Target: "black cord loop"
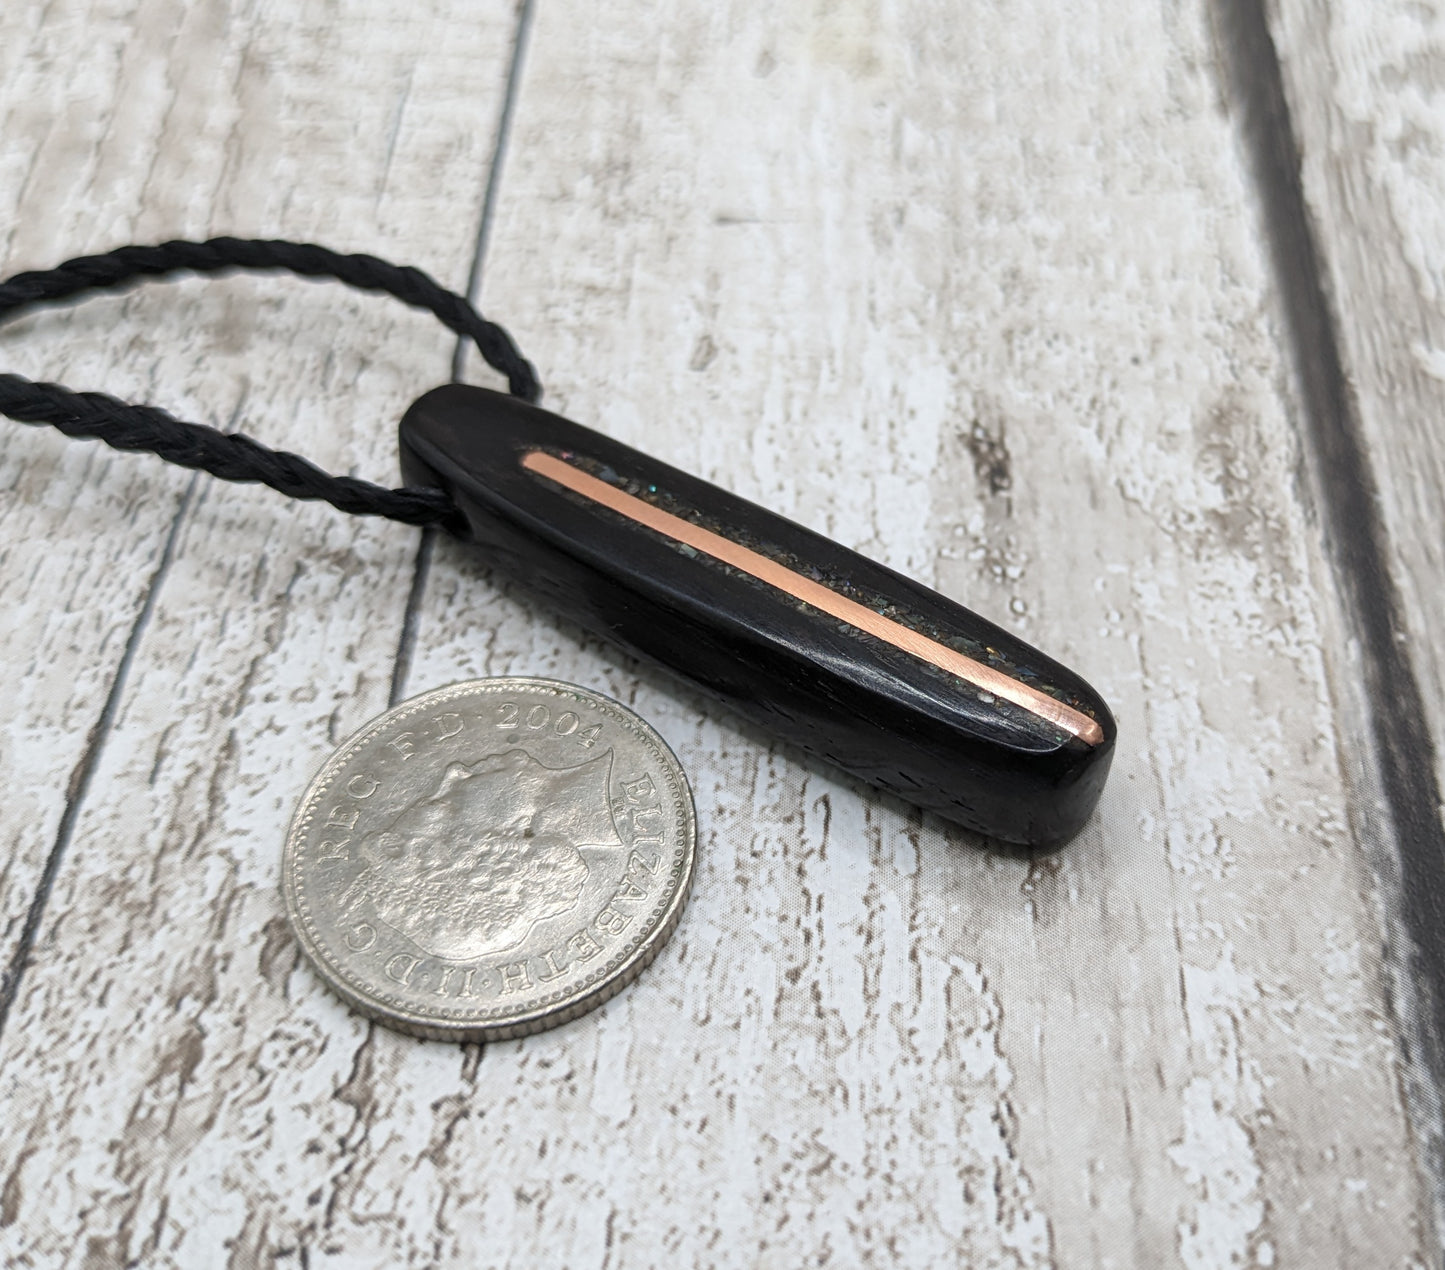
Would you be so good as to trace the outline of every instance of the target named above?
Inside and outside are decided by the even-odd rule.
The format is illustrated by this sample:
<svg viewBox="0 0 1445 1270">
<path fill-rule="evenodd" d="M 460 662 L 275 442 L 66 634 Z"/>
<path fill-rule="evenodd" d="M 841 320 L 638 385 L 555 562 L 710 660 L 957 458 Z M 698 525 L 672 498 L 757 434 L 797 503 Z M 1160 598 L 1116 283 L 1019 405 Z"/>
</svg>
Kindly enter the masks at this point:
<svg viewBox="0 0 1445 1270">
<path fill-rule="evenodd" d="M 386 292 L 412 306 L 428 310 L 454 332 L 474 342 L 487 362 L 506 377 L 512 394 L 534 403 L 541 389 L 533 369 L 502 327 L 483 318 L 465 297 L 448 291 L 418 269 L 397 266 L 368 255 L 343 255 L 313 244 L 220 238 L 202 242 L 173 241 L 154 246 L 127 246 L 107 253 L 73 259 L 51 270 L 20 273 L 0 284 L 0 323 L 33 306 L 64 300 L 85 293 L 184 272 L 207 274 L 282 270 L 313 278 L 330 277 L 362 290 Z M 0 372 L 0 413 L 23 422 L 53 425 L 68 436 L 100 439 L 118 450 L 151 450 L 169 461 L 232 481 L 261 482 L 293 498 L 323 500 L 348 513 L 388 517 L 415 525 L 454 524 L 458 513 L 443 491 L 419 486 L 392 490 L 357 478 L 329 475 L 301 456 L 268 448 L 245 436 L 179 420 L 156 407 L 128 404 L 96 392 L 77 393 L 55 384 L 33 382 L 16 375 Z"/>
</svg>

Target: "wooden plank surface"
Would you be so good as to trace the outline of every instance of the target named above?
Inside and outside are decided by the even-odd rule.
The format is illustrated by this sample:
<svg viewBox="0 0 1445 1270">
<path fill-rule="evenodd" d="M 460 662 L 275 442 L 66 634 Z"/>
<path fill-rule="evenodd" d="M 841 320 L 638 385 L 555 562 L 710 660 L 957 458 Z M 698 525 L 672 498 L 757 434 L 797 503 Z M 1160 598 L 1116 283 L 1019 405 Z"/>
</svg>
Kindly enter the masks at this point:
<svg viewBox="0 0 1445 1270">
<path fill-rule="evenodd" d="M 7 1263 L 172 1264 L 260 1263 L 258 1248 L 296 1247 L 325 1182 L 295 1146 L 306 1185 L 285 1169 L 260 1183 L 274 1202 L 258 1207 L 254 1172 L 274 1160 L 237 1147 L 276 1115 L 263 1093 L 275 1065 L 304 1083 L 306 1038 L 326 1050 L 329 1032 L 287 1009 L 278 1021 L 269 984 L 292 955 L 278 915 L 274 832 L 324 749 L 386 704 L 416 548 L 415 533 L 286 502 L 269 491 L 204 482 L 178 520 L 187 474 L 18 427 L 8 438 L 7 542 L 18 550 L 4 580 L 7 646 L 28 652 L 24 665 L 7 657 L 7 760 L 15 754 L 30 802 L 6 817 L 14 841 L 6 916 L 22 912 L 145 595 L 155 602 L 39 933 L 35 959 L 5 1030 L 6 1179 L 0 1235 Z M 157 0 L 137 7 L 68 5 L 5 10 L 7 141 L 14 233 L 7 266 L 37 266 L 104 245 L 224 231 L 313 239 L 415 261 L 459 286 L 469 273 L 513 28 L 511 6 L 358 7 L 350 17 L 321 2 L 244 15 Z M 393 477 L 395 420 L 411 396 L 448 375 L 451 340 L 395 303 L 287 280 L 178 284 L 27 321 L 7 331 L 7 366 L 157 402 L 187 417 L 241 424 L 269 443 L 293 445 L 330 469 Z M 311 1108 L 342 1139 L 355 1111 L 328 1091 Z M 162 580 L 155 563 L 174 524 L 174 554 Z M 284 1112 L 275 1132 L 292 1145 L 301 1125 Z M 333 1050 L 342 1087 L 354 1045 Z M 83 59 L 72 81 L 54 69 L 79 54 Z"/>
<path fill-rule="evenodd" d="M 1305 192 L 1322 237 L 1350 376 L 1388 529 L 1394 577 L 1403 602 L 1404 630 L 1434 737 L 1437 782 L 1445 786 L 1445 646 L 1438 637 L 1445 623 L 1445 460 L 1440 420 L 1445 416 L 1445 174 L 1445 110 L 1439 78 L 1445 62 L 1445 24 L 1433 8 L 1390 0 L 1366 8 L 1321 6 L 1285 0 L 1274 8 L 1287 87 L 1304 157 Z"/>
<path fill-rule="evenodd" d="M 1222 1264 L 1272 1252 L 1287 1263 L 1408 1256 L 1415 1199 L 1407 1162 L 1387 1164 L 1401 1123 L 1380 1022 L 1370 919 L 1344 820 L 1318 645 L 1319 576 L 1289 476 L 1298 457 L 1277 394 L 1278 359 L 1260 304 L 1266 281 L 1231 133 L 1215 113 L 1202 15 L 1170 23 L 1142 7 L 1072 12 L 1066 42 L 1040 13 L 977 14 L 954 32 L 924 10 L 841 7 L 826 22 L 685 17 L 677 7 L 627 90 L 614 80 L 640 54 L 618 22 L 549 57 L 543 9 L 528 91 L 556 64 L 556 91 L 524 96 L 486 294 L 552 372 L 553 403 L 929 579 L 1087 669 L 1118 704 L 1125 737 L 1097 829 L 1044 869 L 969 853 L 951 833 L 881 814 L 840 822 L 852 792 L 816 771 L 780 801 L 788 821 L 760 833 L 757 809 L 778 803 L 774 776 L 729 781 L 720 875 L 763 891 L 756 948 L 731 954 L 744 984 L 766 966 L 802 964 L 798 989 L 756 993 L 773 1050 L 791 1049 L 803 984 L 825 1044 L 795 1071 L 782 1066 L 783 1105 L 817 1105 L 843 1073 L 838 1135 L 862 1147 L 789 1212 L 792 1259 L 834 1238 L 841 1259 L 888 1255 L 865 1227 L 843 1237 L 836 1214 L 895 1204 L 880 1230 L 918 1229 L 950 1205 L 965 1213 L 953 1252 L 960 1260 Z M 1003 1118 L 994 1136 L 970 1136 L 910 1086 L 947 1079 L 895 1031 L 978 1010 Z M 994 1221 L 913 1181 L 885 1190 L 881 1122 L 909 1122 L 949 1165 L 906 1177 L 995 1177 Z M 778 1122 L 774 1101 L 755 1114 L 755 1207 L 811 1149 L 807 1113 Z M 716 1037 L 681 1040 L 678 1083 L 715 1069 L 723 1098 L 739 1085 L 721 1016 Z M 561 246 L 541 263 L 506 247 L 534 233 L 536 206 L 560 208 Z M 725 770 L 739 734 L 731 728 L 687 755 L 692 771 Z M 1042 1217 L 1048 1237 L 1019 1254 L 1004 1233 L 1025 1215 Z M 920 1062 L 933 1079 L 876 1087 L 877 1062 L 895 1072 Z M 577 311 L 578 260 L 601 250 L 608 276 L 582 275 L 586 306 Z M 588 218 L 562 197 L 579 173 L 599 209 Z M 706 875 L 682 940 L 691 948 L 710 892 Z M 734 899 L 705 943 L 731 946 Z M 676 711 L 671 687 L 643 700 L 654 718 Z M 1321 1102 L 1351 1109 L 1329 1126 L 1317 1119 Z M 559 158 L 556 137 L 578 135 L 578 153 Z M 476 667 L 450 657 L 428 679 Z M 666 281 L 636 284 L 635 259 Z M 948 1002 L 971 970 L 975 995 Z M 568 96 L 564 82 L 608 86 Z"/>
<path fill-rule="evenodd" d="M 598 1013 L 549 1034 L 483 1049 L 410 1041 L 350 1016 L 299 961 L 280 914 L 276 862 L 290 808 L 328 748 L 387 701 L 417 535 L 207 481 L 17 428 L 6 443 L 3 576 L 6 637 L 7 759 L 25 774 L 3 904 L 12 944 L 61 827 L 70 772 L 97 754 L 0 1050 L 0 1250 L 18 1264 L 1241 1266 L 1423 1264 L 1433 1238 L 1404 1113 L 1369 872 L 1351 829 L 1324 646 L 1337 628 L 1331 578 L 1294 477 L 1300 460 L 1246 171 L 1225 113 L 1203 6 L 1114 1 L 1072 6 L 846 3 L 813 12 L 540 0 L 529 42 L 481 296 L 543 370 L 550 406 L 763 502 L 933 584 L 1084 670 L 1117 706 L 1121 746 L 1100 813 L 1079 841 L 1048 860 L 1018 860 L 813 765 L 674 684 L 559 626 L 445 541 L 424 575 L 408 689 L 481 674 L 552 674 L 603 689 L 636 706 L 676 747 L 697 792 L 702 855 L 693 906 L 652 971 Z M 0 156 L 12 271 L 118 241 L 236 229 L 379 251 L 460 283 L 469 269 L 516 18 L 507 6 L 435 6 L 399 20 L 378 4 L 232 15 L 147 0 L 139 11 L 57 6 L 3 17 Z M 163 287 L 7 329 L 6 366 L 226 420 L 339 468 L 386 476 L 393 420 L 411 393 L 446 375 L 450 345 L 387 302 L 286 282 Z M 82 42 L 98 49 L 82 93 L 44 68 Z M 134 651 L 101 749 L 91 739 L 129 642 Z"/>
<path fill-rule="evenodd" d="M 1358 462 L 1341 462 L 1340 446 L 1322 467 L 1339 482 L 1340 468 L 1356 468 L 1362 515 L 1349 517 L 1334 534 L 1336 571 L 1354 593 L 1351 649 L 1362 670 L 1358 706 L 1375 738 L 1362 803 L 1377 802 L 1390 829 L 1377 856 L 1388 920 L 1387 938 L 1407 1064 L 1407 1091 L 1434 1188 L 1436 1229 L 1445 1227 L 1445 1124 L 1439 1092 L 1445 1081 L 1445 933 L 1439 918 L 1445 894 L 1445 657 L 1438 637 L 1445 528 L 1439 429 L 1441 316 L 1437 255 L 1441 242 L 1438 153 L 1445 120 L 1438 84 L 1443 28 L 1430 8 L 1386 3 L 1363 13 L 1284 2 L 1273 6 L 1273 37 L 1282 54 L 1283 90 L 1300 144 L 1297 199 L 1310 228 L 1326 246 L 1315 268 L 1336 333 L 1329 341 L 1339 364 L 1336 432 L 1356 439 Z"/>
</svg>

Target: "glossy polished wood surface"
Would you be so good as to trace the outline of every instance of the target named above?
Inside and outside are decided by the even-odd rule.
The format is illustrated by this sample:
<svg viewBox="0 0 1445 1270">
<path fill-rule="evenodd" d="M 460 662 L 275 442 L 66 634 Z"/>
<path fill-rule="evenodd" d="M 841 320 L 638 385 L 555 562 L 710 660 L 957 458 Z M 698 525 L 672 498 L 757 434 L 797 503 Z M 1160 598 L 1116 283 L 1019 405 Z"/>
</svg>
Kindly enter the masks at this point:
<svg viewBox="0 0 1445 1270">
<path fill-rule="evenodd" d="M 914 804 L 994 839 L 1034 847 L 1057 847 L 1079 831 L 1099 798 L 1113 753 L 1115 723 L 1102 699 L 1080 677 L 978 615 L 806 529 L 559 416 L 485 389 L 453 384 L 428 393 L 409 410 L 400 428 L 404 473 L 411 484 L 440 484 L 463 509 L 482 560 L 542 596 L 572 621 L 704 687 L 728 706 L 783 739 Z"/>
</svg>

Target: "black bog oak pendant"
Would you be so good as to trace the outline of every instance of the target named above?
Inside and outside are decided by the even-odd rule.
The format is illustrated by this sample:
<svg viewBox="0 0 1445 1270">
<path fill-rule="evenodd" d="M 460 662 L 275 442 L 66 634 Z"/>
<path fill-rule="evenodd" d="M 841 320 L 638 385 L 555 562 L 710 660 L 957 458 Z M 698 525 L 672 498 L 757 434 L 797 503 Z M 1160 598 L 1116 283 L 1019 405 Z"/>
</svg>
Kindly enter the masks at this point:
<svg viewBox="0 0 1445 1270">
<path fill-rule="evenodd" d="M 629 651 L 690 679 L 771 733 L 913 804 L 996 839 L 1036 847 L 1058 846 L 1078 832 L 1099 799 L 1114 749 L 1116 725 L 1104 701 L 1082 678 L 1010 634 L 931 590 L 796 524 L 578 424 L 511 397 L 468 385 L 445 385 L 421 397 L 399 426 L 403 474 L 408 484 L 441 486 L 467 519 L 467 536 L 492 566 L 542 595 L 562 614 Z"/>
</svg>

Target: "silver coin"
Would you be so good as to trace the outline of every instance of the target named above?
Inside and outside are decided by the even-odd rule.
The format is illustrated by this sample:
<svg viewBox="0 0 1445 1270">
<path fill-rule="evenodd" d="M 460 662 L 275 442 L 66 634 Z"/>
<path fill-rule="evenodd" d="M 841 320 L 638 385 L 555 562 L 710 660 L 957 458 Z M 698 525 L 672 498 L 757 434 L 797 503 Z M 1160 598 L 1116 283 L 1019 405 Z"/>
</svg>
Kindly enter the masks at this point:
<svg viewBox="0 0 1445 1270">
<path fill-rule="evenodd" d="M 327 984 L 359 1011 L 402 1031 L 443 1040 L 493 1040 L 520 1036 L 574 1019 L 618 993 L 648 965 L 673 931 L 688 897 L 695 859 L 695 816 L 691 793 L 678 761 L 653 728 L 618 702 L 586 689 L 546 678 L 499 678 L 458 683 L 411 699 L 375 718 L 331 756 L 306 792 L 291 825 L 284 853 L 283 890 L 286 912 L 303 949 Z"/>
</svg>

